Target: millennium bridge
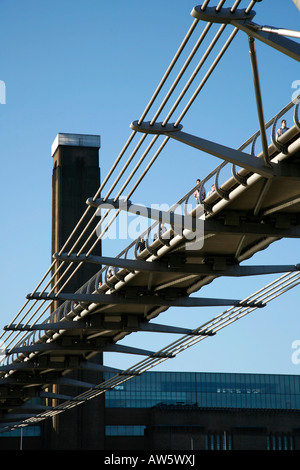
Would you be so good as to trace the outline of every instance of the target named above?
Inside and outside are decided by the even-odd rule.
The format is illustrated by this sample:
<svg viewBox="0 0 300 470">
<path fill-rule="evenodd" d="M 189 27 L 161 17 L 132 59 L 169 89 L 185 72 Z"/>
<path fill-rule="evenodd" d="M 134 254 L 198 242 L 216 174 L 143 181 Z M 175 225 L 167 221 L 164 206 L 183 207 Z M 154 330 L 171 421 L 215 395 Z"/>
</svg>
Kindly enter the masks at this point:
<svg viewBox="0 0 300 470">
<path fill-rule="evenodd" d="M 300 285 L 300 265 L 263 265 L 247 264 L 247 260 L 281 238 L 300 238 L 300 138 L 299 99 L 295 99 L 277 111 L 272 119 L 265 121 L 255 44 L 261 42 L 296 61 L 300 60 L 299 32 L 263 27 L 254 21 L 260 1 L 219 1 L 217 5 L 205 0 L 201 5 L 195 6 L 191 13 L 191 25 L 153 95 L 140 118 L 132 117 L 129 137 L 97 191 L 86 200 L 86 210 L 66 241 L 54 255 L 51 265 L 38 284 L 30 293 L 23 293 L 26 298 L 23 306 L 3 329 L 1 336 L 0 389 L 0 432 L 35 424 L 82 404 L 171 358 L 247 316 Z M 189 133 L 184 126 L 184 118 L 204 88 L 211 75 L 232 43 L 245 33 L 248 37 L 258 121 L 258 129 L 237 149 Z M 160 177 L 159 156 L 171 140 L 184 150 L 187 145 L 219 159 L 221 163 L 185 194 L 179 195 L 167 211 L 137 204 L 133 195 L 152 166 Z M 94 251 L 113 223 L 124 211 L 149 220 L 149 226 L 121 252 L 112 256 L 96 255 Z M 205 287 L 216 280 L 230 277 L 233 284 L 238 276 L 250 277 L 277 274 L 277 279 L 245 298 L 213 298 L 205 296 Z M 190 329 L 160 322 L 160 314 L 170 308 L 207 307 L 220 307 L 220 313 L 207 321 Z M 215 34 L 166 116 L 161 116 L 171 96 L 177 91 L 183 75 L 207 36 L 212 30 Z M 105 351 L 138 355 L 137 362 L 125 370 L 113 368 L 93 359 Z M 96 274 L 77 290 L 68 289 L 71 278 L 87 264 L 97 266 Z M 183 51 L 196 37 L 195 43 L 186 61 L 163 98 L 160 93 Z M 70 377 L 70 373 L 79 370 L 112 372 L 110 380 L 93 383 Z M 146 345 L 151 343 L 151 334 L 159 332 L 176 335 L 176 339 L 158 351 Z M 145 348 L 130 347 L 119 342 L 133 333 L 148 332 Z M 212 62 L 193 94 L 178 114 L 178 109 L 196 77 L 212 56 Z M 120 197 L 148 155 L 152 155 L 146 167 L 125 198 Z M 137 164 L 120 190 L 115 193 L 115 188 L 131 161 L 140 154 Z M 293 123 L 281 136 L 276 135 L 281 121 L 289 112 L 293 117 Z M 76 395 L 60 393 L 55 386 L 78 387 L 83 391 Z M 204 193 L 203 188 L 213 180 L 215 191 Z M 221 182 L 223 172 L 228 170 L 230 176 Z M 106 187 L 111 176 L 115 178 L 112 187 Z M 197 190 L 200 198 L 196 201 L 194 195 Z M 155 104 L 157 111 L 149 117 Z M 220 47 L 220 37 L 226 38 Z M 117 167 L 121 162 L 123 166 L 121 172 Z M 141 152 L 144 142 L 148 148 Z"/>
</svg>

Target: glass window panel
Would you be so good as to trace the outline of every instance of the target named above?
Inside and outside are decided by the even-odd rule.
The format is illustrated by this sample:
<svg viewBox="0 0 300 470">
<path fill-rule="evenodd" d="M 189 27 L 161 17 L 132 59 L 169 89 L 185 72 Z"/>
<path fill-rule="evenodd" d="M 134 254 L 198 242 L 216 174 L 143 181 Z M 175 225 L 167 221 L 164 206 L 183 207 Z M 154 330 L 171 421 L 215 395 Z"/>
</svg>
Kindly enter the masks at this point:
<svg viewBox="0 0 300 470">
<path fill-rule="evenodd" d="M 140 404 L 150 406 L 160 403 L 176 404 L 178 402 L 185 404 L 192 404 L 196 403 L 200 406 L 215 406 L 259 408 L 300 409 L 300 376 L 289 376 L 249 374 L 232 374 L 202 373 L 150 372 L 130 380 L 125 383 L 106 393 L 106 406 L 135 407 L 138 399 Z M 108 374 L 104 374 L 107 380 Z"/>
<path fill-rule="evenodd" d="M 146 426 L 138 425 L 108 425 L 106 426 L 105 427 L 105 432 L 106 436 L 143 436 Z"/>
</svg>

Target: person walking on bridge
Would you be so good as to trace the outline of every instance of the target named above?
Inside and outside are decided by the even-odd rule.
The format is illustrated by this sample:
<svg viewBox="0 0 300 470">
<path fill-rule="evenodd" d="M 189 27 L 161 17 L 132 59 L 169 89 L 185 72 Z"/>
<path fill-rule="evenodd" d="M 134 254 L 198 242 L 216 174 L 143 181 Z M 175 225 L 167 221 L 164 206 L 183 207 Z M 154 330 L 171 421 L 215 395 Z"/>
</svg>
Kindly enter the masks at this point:
<svg viewBox="0 0 300 470">
<path fill-rule="evenodd" d="M 282 120 L 281 122 L 281 126 L 277 131 L 277 141 L 278 139 L 278 138 L 286 132 L 286 131 L 290 128 L 286 127 L 286 120 Z"/>
<path fill-rule="evenodd" d="M 200 186 L 201 180 L 199 179 L 196 180 L 197 188 L 194 193 L 194 196 L 196 200 L 197 204 L 201 204 L 201 202 L 205 199 L 206 195 L 206 191 L 204 186 L 203 184 L 201 191 L 201 195 L 200 192 Z"/>
</svg>

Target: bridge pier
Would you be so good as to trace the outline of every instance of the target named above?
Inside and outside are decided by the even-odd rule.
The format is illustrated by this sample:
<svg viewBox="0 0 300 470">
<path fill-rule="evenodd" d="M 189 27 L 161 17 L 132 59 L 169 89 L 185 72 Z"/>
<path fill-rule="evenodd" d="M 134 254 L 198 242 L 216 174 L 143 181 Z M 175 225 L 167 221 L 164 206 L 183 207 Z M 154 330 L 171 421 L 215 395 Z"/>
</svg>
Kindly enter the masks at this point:
<svg viewBox="0 0 300 470">
<path fill-rule="evenodd" d="M 94 135 L 68 134 L 58 134 L 52 145 L 53 170 L 52 179 L 52 232 L 51 263 L 53 254 L 59 251 L 65 246 L 67 251 L 74 247 L 78 235 L 86 227 L 87 221 L 81 218 L 86 209 L 86 199 L 92 194 L 96 194 L 100 186 L 99 152 L 100 144 L 100 136 Z M 57 415 L 44 423 L 44 448 L 54 450 L 84 450 L 103 449 L 104 435 L 104 395 Z M 85 263 L 75 273 L 68 283 L 65 288 L 75 292 L 91 278 L 101 268 Z M 96 384 L 102 382 L 101 372 L 81 370 L 72 372 L 67 376 L 73 379 Z M 51 391 L 55 393 L 74 397 L 82 393 L 84 389 L 72 386 L 55 385 Z M 66 279 L 65 277 L 58 283 L 58 277 L 62 275 L 59 271 L 53 278 L 52 286 L 56 285 L 55 292 L 59 290 Z M 89 227 L 80 243 L 79 249 L 89 237 L 96 225 L 96 221 Z M 102 354 L 88 359 L 102 364 Z M 101 241 L 93 252 L 96 255 L 101 255 Z M 48 404 L 52 405 L 60 403 L 51 399 Z M 53 304 L 53 311 L 57 308 L 58 304 Z M 55 264 L 56 273 L 59 264 Z M 74 236 L 70 236 L 74 230 Z"/>
</svg>

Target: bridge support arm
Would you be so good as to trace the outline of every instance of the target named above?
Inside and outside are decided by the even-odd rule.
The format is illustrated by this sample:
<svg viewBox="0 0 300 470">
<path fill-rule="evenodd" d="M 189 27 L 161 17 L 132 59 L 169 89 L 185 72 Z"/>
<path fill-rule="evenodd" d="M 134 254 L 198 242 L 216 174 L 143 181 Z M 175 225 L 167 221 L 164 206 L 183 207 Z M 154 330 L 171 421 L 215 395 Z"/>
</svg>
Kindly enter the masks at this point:
<svg viewBox="0 0 300 470">
<path fill-rule="evenodd" d="M 121 210 L 140 216 L 153 220 L 158 222 L 167 223 L 171 225 L 182 229 L 185 225 L 188 220 L 191 227 L 193 224 L 193 218 L 188 216 L 182 216 L 181 214 L 177 214 L 173 211 L 169 211 L 169 212 L 148 207 L 139 204 L 135 204 L 128 200 L 120 199 L 115 200 L 111 199 L 106 200 L 99 198 L 94 200 L 93 198 L 89 198 L 86 202 L 89 206 L 102 208 L 115 209 Z"/>
<path fill-rule="evenodd" d="M 139 125 L 137 121 L 135 121 L 131 124 L 131 128 L 136 131 L 147 133 L 160 133 L 165 135 L 190 146 L 221 159 L 262 175 L 264 177 L 269 178 L 274 176 L 273 170 L 265 166 L 263 161 L 251 155 L 205 139 L 184 132 L 180 130 L 171 132 L 159 123 L 152 125 L 148 123 L 143 123 Z"/>
<path fill-rule="evenodd" d="M 300 176 L 299 165 L 280 163 L 281 164 L 271 163 L 271 167 L 267 166 L 262 159 L 253 156 L 244 152 L 213 142 L 206 139 L 189 134 L 178 129 L 177 131 L 173 124 L 173 131 L 171 131 L 160 123 L 156 123 L 150 126 L 150 122 L 138 124 L 138 121 L 134 121 L 130 127 L 134 130 L 138 132 L 153 134 L 162 134 L 216 157 L 228 162 L 232 163 L 245 169 L 258 174 L 265 178 L 271 178 L 277 176 L 298 179 Z"/>
<path fill-rule="evenodd" d="M 219 306 L 229 306 L 227 305 L 244 306 L 263 307 L 266 305 L 260 302 L 247 302 L 242 300 L 232 299 L 204 298 L 185 297 L 169 298 L 161 296 L 151 295 L 145 295 L 128 298 L 120 295 L 106 294 L 97 294 L 61 293 L 57 294 L 53 293 L 37 293 L 28 294 L 26 299 L 33 300 L 61 300 L 65 301 L 68 300 L 76 302 L 81 302 L 112 305 L 118 304 L 137 305 L 155 305 L 171 307 L 196 307 Z"/>
<path fill-rule="evenodd" d="M 204 220 L 199 216 L 204 214 L 204 210 L 202 207 L 202 213 L 195 217 L 193 217 L 188 214 L 181 215 L 176 213 L 176 208 L 171 211 L 167 211 L 159 210 L 153 207 L 149 208 L 138 204 L 134 204 L 127 200 L 123 200 L 119 199 L 115 201 L 112 199 L 105 200 L 100 198 L 95 200 L 93 198 L 89 198 L 86 202 L 88 205 L 93 207 L 115 209 L 121 210 L 143 217 L 162 223 L 170 224 L 177 233 L 187 235 L 190 240 L 191 238 L 190 233 L 192 233 L 194 238 L 196 236 L 203 237 L 203 230 Z"/>
<path fill-rule="evenodd" d="M 263 265 L 253 266 L 229 266 L 224 270 L 218 270 L 206 264 L 184 263 L 178 267 L 172 267 L 168 261 L 150 261 L 152 262 L 141 260 L 117 258 L 82 254 L 80 255 L 64 254 L 53 254 L 54 259 L 72 263 L 76 263 L 87 262 L 102 265 L 112 266 L 125 269 L 138 271 L 171 273 L 184 274 L 214 275 L 231 276 L 235 277 L 276 273 L 300 271 L 300 264 L 290 265 L 281 265 L 269 266 Z M 239 229 L 239 233 L 243 233 L 243 227 Z M 262 223 L 258 226 L 261 227 Z"/>
</svg>

